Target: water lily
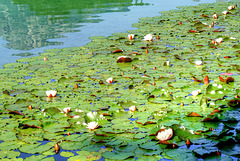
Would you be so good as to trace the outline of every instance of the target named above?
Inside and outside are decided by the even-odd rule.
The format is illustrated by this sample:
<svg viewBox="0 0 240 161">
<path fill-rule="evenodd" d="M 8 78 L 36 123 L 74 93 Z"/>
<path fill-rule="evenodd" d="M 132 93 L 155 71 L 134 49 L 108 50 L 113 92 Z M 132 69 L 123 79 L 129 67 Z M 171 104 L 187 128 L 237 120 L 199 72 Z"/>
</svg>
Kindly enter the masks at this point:
<svg viewBox="0 0 240 161">
<path fill-rule="evenodd" d="M 230 10 L 234 9 L 234 6 L 230 6 L 229 5 L 228 10 Z"/>
<path fill-rule="evenodd" d="M 214 20 L 215 19 L 219 18 L 218 17 L 218 16 L 215 12 L 213 15 Z"/>
<path fill-rule="evenodd" d="M 193 90 L 191 94 L 194 96 L 196 96 L 201 93 L 201 90 L 195 90 L 194 92 Z"/>
<path fill-rule="evenodd" d="M 215 90 L 214 90 L 209 93 L 213 94 L 216 94 Z"/>
<path fill-rule="evenodd" d="M 218 38 L 214 40 L 212 40 L 212 44 L 216 45 L 221 43 L 223 40 L 223 38 Z"/>
<path fill-rule="evenodd" d="M 131 112 L 136 111 L 137 110 L 136 106 L 130 106 L 129 109 Z"/>
<path fill-rule="evenodd" d="M 223 11 L 222 14 L 224 15 L 226 15 L 230 12 L 226 11 Z"/>
<path fill-rule="evenodd" d="M 161 129 L 157 131 L 156 136 L 157 139 L 161 141 L 166 141 L 172 138 L 173 134 L 173 132 L 172 128 L 166 129 L 163 127 Z"/>
<path fill-rule="evenodd" d="M 223 40 L 223 38 L 217 38 L 215 41 L 220 44 Z"/>
<path fill-rule="evenodd" d="M 107 79 L 106 82 L 111 84 L 113 82 L 113 78 L 111 77 Z"/>
<path fill-rule="evenodd" d="M 166 65 L 169 66 L 170 66 L 170 61 L 166 61 Z"/>
<path fill-rule="evenodd" d="M 144 41 L 152 41 L 153 39 L 153 35 L 151 34 L 146 34 L 148 35 L 144 36 Z"/>
<path fill-rule="evenodd" d="M 97 114 L 97 112 L 95 111 L 93 112 L 91 112 L 87 113 L 87 116 L 92 119 L 95 119 Z"/>
<path fill-rule="evenodd" d="M 68 113 L 71 111 L 71 107 L 67 107 L 63 109 L 63 112 L 67 114 Z"/>
<path fill-rule="evenodd" d="M 55 97 L 57 93 L 57 91 L 53 90 L 48 90 L 50 91 L 46 91 L 47 98 L 48 97 Z"/>
<path fill-rule="evenodd" d="M 197 61 L 195 61 L 195 65 L 199 66 L 203 64 L 203 62 L 199 60 Z"/>
<path fill-rule="evenodd" d="M 94 122 L 91 122 L 87 124 L 87 128 L 92 130 L 96 129 L 99 125 L 98 126 L 98 122 L 92 121 Z"/>
<path fill-rule="evenodd" d="M 129 40 L 133 40 L 134 38 L 134 34 L 128 34 L 128 38 Z"/>
</svg>

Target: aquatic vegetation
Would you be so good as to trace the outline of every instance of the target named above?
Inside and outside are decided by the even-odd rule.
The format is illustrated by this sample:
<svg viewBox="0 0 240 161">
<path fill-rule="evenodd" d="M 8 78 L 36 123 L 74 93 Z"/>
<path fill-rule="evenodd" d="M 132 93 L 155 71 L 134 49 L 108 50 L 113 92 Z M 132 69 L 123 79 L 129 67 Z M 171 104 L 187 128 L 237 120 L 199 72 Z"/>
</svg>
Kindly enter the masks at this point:
<svg viewBox="0 0 240 161">
<path fill-rule="evenodd" d="M 134 41 L 128 39 L 128 33 L 116 33 L 108 37 L 97 36 L 91 37 L 92 41 L 85 46 L 62 49 L 56 49 L 48 50 L 40 56 L 20 59 L 15 63 L 6 64 L 0 71 L 1 96 L 0 113 L 1 111 L 0 159 L 23 159 L 23 154 L 28 153 L 26 160 L 54 160 L 54 157 L 63 157 L 69 160 L 132 160 L 145 159 L 158 160 L 162 159 L 183 160 L 196 160 L 200 159 L 219 160 L 231 160 L 239 157 L 240 128 L 239 130 L 240 113 L 239 84 L 240 76 L 239 56 L 240 52 L 239 16 L 240 10 L 236 6 L 227 17 L 221 14 L 232 2 L 212 4 L 204 4 L 194 7 L 180 7 L 176 10 L 161 12 L 161 16 L 141 18 L 139 22 L 133 25 L 138 30 L 132 30 L 127 32 L 134 34 Z M 50 95 L 57 97 L 46 97 L 46 92 L 50 89 L 58 89 Z M 143 41 L 147 33 L 152 33 L 151 41 Z M 212 19 L 213 12 L 219 15 L 217 19 Z M 223 38 L 219 42 L 211 43 L 219 38 Z M 43 57 L 47 57 L 48 61 L 43 61 Z"/>
</svg>

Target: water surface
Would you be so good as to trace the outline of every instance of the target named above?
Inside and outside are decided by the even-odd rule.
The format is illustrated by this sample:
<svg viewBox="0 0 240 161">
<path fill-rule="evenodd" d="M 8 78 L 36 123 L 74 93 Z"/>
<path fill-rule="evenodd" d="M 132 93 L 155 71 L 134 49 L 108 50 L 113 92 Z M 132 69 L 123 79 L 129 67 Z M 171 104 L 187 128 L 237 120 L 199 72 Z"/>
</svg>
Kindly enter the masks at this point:
<svg viewBox="0 0 240 161">
<path fill-rule="evenodd" d="M 132 29 L 132 24 L 137 22 L 140 17 L 150 17 L 158 15 L 160 11 L 175 9 L 177 6 L 192 5 L 197 5 L 200 3 L 212 3 L 217 1 L 215 0 L 170 0 L 166 1 L 160 0 L 116 0 L 114 1 L 108 0 L 40 0 L 36 1 L 28 0 L 2 0 L 0 3 L 0 52 L 2 59 L 0 59 L 0 67 L 7 63 L 13 62 L 22 57 L 36 56 L 45 51 L 45 49 L 73 47 L 82 46 L 90 42 L 89 37 L 92 36 L 109 36 L 113 33 L 120 32 L 125 32 Z"/>
</svg>

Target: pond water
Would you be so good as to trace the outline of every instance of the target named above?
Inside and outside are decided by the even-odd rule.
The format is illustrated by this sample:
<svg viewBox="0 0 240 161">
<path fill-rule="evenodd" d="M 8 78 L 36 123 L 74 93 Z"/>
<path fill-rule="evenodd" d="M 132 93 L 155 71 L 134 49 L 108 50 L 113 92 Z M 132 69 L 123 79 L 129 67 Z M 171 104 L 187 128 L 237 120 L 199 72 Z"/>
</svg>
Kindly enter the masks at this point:
<svg viewBox="0 0 240 161">
<path fill-rule="evenodd" d="M 36 56 L 48 49 L 55 48 L 61 48 L 82 46 L 90 42 L 89 36 L 109 36 L 113 33 L 120 32 L 125 32 L 132 29 L 132 24 L 138 22 L 139 17 L 150 17 L 158 15 L 160 11 L 175 9 L 178 6 L 193 5 L 197 5 L 200 3 L 212 3 L 218 1 L 228 1 L 226 0 L 170 0 L 166 1 L 152 0 L 117 0 L 113 1 L 109 0 L 46 0 L 31 1 L 33 0 L 2 0 L 0 3 L 0 56 L 1 54 L 0 67 L 2 68 L 4 64 L 13 62 L 22 57 Z"/>
</svg>

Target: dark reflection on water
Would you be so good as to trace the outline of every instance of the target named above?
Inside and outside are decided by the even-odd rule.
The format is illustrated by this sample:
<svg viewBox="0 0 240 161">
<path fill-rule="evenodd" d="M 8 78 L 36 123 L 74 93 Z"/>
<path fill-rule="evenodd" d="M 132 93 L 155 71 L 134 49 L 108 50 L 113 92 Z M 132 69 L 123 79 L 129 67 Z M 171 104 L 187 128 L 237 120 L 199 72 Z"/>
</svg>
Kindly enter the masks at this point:
<svg viewBox="0 0 240 161">
<path fill-rule="evenodd" d="M 80 32 L 74 29 L 80 27 L 80 23 L 97 23 L 103 21 L 96 16 L 96 14 L 110 12 L 127 12 L 129 11 L 128 7 L 134 5 L 145 5 L 141 2 L 132 3 L 132 0 L 63 0 L 39 0 L 35 1 L 31 0 L 5 0 L 4 2 L 0 2 L 0 36 L 5 40 L 9 42 L 6 45 L 7 48 L 11 48 L 17 50 L 30 50 L 35 48 L 39 48 L 44 46 L 55 45 L 61 45 L 63 42 L 53 41 L 48 41 L 48 39 L 53 39 L 65 37 L 61 34 L 71 32 Z"/>
</svg>

